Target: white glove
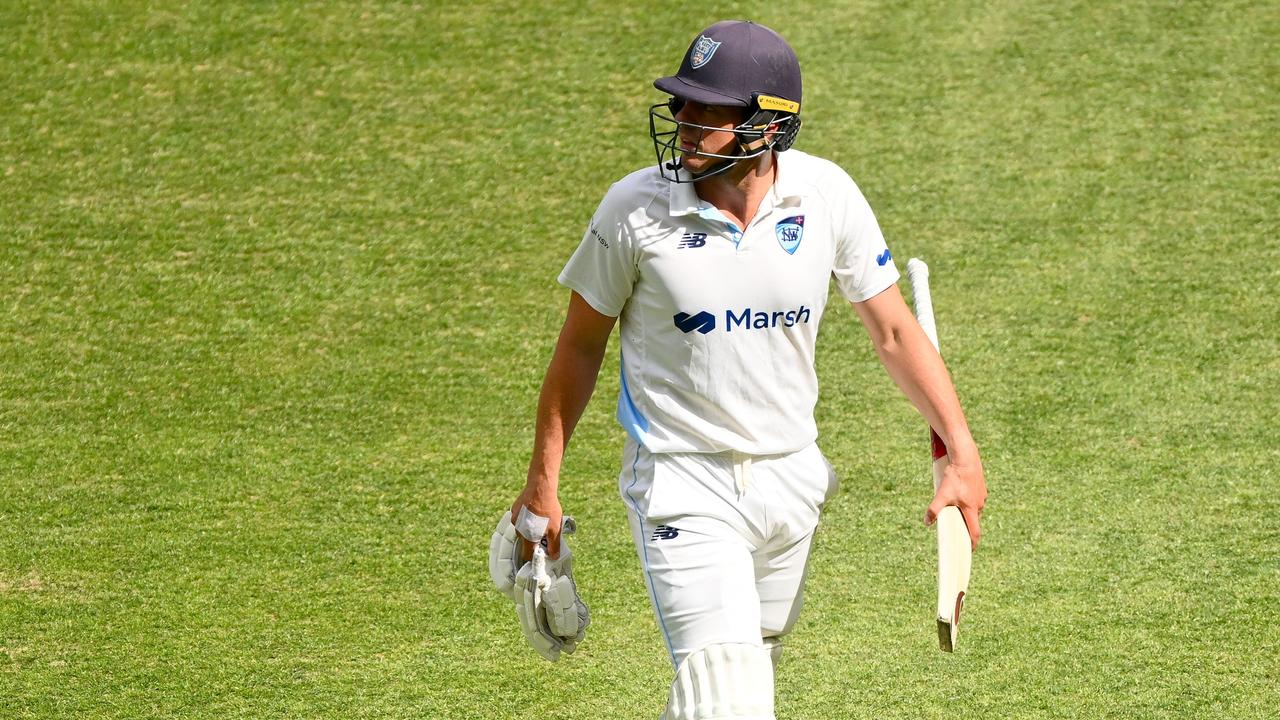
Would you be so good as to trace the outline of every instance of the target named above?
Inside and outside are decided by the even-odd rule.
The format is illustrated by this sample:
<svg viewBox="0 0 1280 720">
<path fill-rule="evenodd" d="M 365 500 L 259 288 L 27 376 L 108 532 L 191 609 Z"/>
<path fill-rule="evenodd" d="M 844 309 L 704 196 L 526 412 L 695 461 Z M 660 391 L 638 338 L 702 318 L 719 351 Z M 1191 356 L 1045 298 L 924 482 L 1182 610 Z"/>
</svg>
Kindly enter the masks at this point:
<svg viewBox="0 0 1280 720">
<path fill-rule="evenodd" d="M 554 634 L 565 639 L 566 645 L 565 651 L 571 653 L 582 640 L 590 620 L 588 608 L 578 595 L 572 572 L 572 553 L 564 541 L 565 536 L 573 533 L 577 529 L 570 517 L 562 532 L 560 557 L 555 560 L 545 559 L 547 572 L 551 581 L 550 586 L 542 591 L 548 625 Z M 542 548 L 538 546 L 535 550 L 535 560 Z"/>
<path fill-rule="evenodd" d="M 491 538 L 489 557 L 489 570 L 491 578 L 500 593 L 513 602 L 517 602 L 517 596 L 514 590 L 515 576 L 519 569 L 519 555 L 516 542 L 518 534 L 510 519 L 510 513 L 504 511 Z"/>
<path fill-rule="evenodd" d="M 545 533 L 549 520 L 533 513 L 526 507 L 522 507 L 518 516 L 516 525 L 512 523 L 508 512 L 503 513 L 491 538 L 489 560 L 489 569 L 491 578 L 498 590 L 514 602 L 518 602 L 519 598 L 514 590 L 515 577 L 521 566 L 517 538 L 522 537 L 532 543 L 545 543 Z M 567 532 L 572 533 L 576 526 L 571 517 L 564 517 L 563 527 L 568 528 Z"/>
<path fill-rule="evenodd" d="M 520 598 L 515 607 L 526 640 L 542 656 L 553 663 L 558 660 L 562 652 L 572 653 L 585 634 L 585 628 L 589 620 L 586 616 L 586 608 L 577 597 L 571 577 L 553 577 L 548 571 L 548 562 L 544 550 L 539 546 L 534 549 L 533 560 L 525 565 L 516 576 L 516 588 Z M 577 615 L 580 607 L 583 615 Z"/>
<path fill-rule="evenodd" d="M 553 662 L 559 659 L 561 652 L 572 653 L 584 637 L 586 628 L 590 621 L 587 607 L 578 596 L 572 574 L 572 554 L 564 538 L 577 529 L 571 517 L 564 517 L 560 558 L 548 560 L 541 537 L 535 547 L 532 560 L 515 571 L 518 560 L 516 537 L 520 534 L 510 522 L 508 513 L 504 513 L 491 539 L 490 554 L 490 574 L 498 590 L 514 602 L 522 630 L 528 642 L 540 655 Z"/>
</svg>

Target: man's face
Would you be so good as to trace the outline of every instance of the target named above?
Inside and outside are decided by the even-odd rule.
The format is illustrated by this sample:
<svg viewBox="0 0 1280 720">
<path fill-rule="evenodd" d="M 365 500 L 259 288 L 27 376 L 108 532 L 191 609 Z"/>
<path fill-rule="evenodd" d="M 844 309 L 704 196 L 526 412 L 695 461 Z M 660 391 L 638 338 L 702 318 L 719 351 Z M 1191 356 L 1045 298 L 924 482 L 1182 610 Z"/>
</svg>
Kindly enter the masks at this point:
<svg viewBox="0 0 1280 720">
<path fill-rule="evenodd" d="M 710 105 L 686 100 L 674 115 L 674 119 L 681 123 L 705 126 L 712 129 L 700 128 L 682 124 L 679 131 L 683 165 L 691 172 L 699 172 L 720 161 L 716 158 L 703 157 L 694 153 L 711 153 L 721 155 L 735 155 L 738 151 L 737 138 L 731 130 L 743 121 L 744 110 L 739 107 Z"/>
</svg>

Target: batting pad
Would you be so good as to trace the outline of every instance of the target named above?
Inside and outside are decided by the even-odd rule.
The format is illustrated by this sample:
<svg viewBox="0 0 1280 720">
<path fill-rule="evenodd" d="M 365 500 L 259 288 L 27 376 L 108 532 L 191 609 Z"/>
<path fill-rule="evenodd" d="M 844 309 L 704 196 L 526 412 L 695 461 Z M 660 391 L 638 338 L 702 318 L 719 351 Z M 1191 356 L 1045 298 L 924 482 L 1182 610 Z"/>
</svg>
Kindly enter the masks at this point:
<svg viewBox="0 0 1280 720">
<path fill-rule="evenodd" d="M 783 649 L 783 641 L 781 637 L 777 636 L 763 637 L 763 644 L 770 657 L 772 668 L 776 676 Z"/>
<path fill-rule="evenodd" d="M 667 709 L 659 720 L 775 720 L 773 709 L 773 675 L 769 649 L 761 646 L 740 643 L 711 645 L 690 655 L 681 663 L 671 687 Z"/>
</svg>

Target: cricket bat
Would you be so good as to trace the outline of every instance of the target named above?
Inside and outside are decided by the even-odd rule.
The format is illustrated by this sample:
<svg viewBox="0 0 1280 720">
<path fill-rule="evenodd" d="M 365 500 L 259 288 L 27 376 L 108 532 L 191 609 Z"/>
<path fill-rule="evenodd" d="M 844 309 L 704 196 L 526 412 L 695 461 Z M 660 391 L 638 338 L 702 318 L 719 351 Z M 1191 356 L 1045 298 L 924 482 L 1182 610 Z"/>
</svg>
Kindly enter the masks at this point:
<svg viewBox="0 0 1280 720">
<path fill-rule="evenodd" d="M 946 652 L 953 652 L 956 646 L 959 624 L 970 576 L 972 547 L 966 524 L 958 508 L 949 505 L 939 513 L 935 526 L 937 531 L 938 567 L 937 627 L 940 649 Z M 907 262 L 907 273 L 912 289 L 917 319 L 934 346 L 938 349 L 938 340 L 929 287 L 929 266 L 915 257 Z M 936 432 L 930 427 L 933 481 L 935 493 L 948 465 L 947 449 Z"/>
</svg>

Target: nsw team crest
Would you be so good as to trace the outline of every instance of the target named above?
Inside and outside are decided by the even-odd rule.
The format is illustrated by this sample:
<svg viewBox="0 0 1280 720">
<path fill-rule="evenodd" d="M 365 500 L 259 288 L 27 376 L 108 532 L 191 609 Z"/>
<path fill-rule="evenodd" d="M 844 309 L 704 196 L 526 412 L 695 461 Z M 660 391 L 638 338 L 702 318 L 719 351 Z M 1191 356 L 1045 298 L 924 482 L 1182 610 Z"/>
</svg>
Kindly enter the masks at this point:
<svg viewBox="0 0 1280 720">
<path fill-rule="evenodd" d="M 692 69 L 698 69 L 707 64 L 712 58 L 718 48 L 722 43 L 713 40 L 704 35 L 699 37 L 694 45 L 690 55 L 690 63 Z"/>
<path fill-rule="evenodd" d="M 794 254 L 798 248 L 803 236 L 804 226 L 804 215 L 798 215 L 779 221 L 775 227 L 775 232 L 782 248 L 789 254 Z"/>
</svg>

